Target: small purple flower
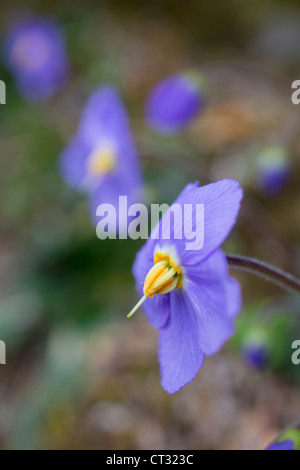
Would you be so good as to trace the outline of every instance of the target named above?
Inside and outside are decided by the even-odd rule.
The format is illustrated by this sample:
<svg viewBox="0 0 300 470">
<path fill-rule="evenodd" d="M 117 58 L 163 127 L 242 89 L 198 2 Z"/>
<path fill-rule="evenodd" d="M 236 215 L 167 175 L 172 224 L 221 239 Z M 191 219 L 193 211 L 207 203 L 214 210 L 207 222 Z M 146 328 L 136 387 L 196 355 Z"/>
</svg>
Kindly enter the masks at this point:
<svg viewBox="0 0 300 470">
<path fill-rule="evenodd" d="M 284 148 L 277 146 L 271 146 L 273 147 L 268 147 L 258 154 L 257 158 L 258 162 L 258 185 L 263 194 L 270 197 L 277 196 L 283 189 L 287 183 L 290 172 L 290 164 L 286 150 Z"/>
<path fill-rule="evenodd" d="M 236 181 L 227 179 L 202 187 L 197 183 L 187 185 L 175 202 L 183 208 L 185 204 L 191 204 L 195 208 L 197 204 L 204 204 L 204 244 L 201 250 L 186 250 L 186 242 L 193 237 L 191 233 L 185 233 L 183 238 L 179 239 L 173 224 L 167 228 L 170 233 L 165 233 L 167 220 L 174 205 L 167 211 L 152 232 L 144 247 L 137 254 L 133 269 L 138 291 L 142 297 L 140 301 L 128 316 L 132 315 L 142 303 L 151 325 L 159 329 L 159 357 L 163 388 L 169 393 L 174 393 L 194 379 L 202 364 L 206 355 L 211 355 L 217 352 L 232 335 L 234 330 L 233 319 L 239 313 L 241 306 L 240 287 L 236 280 L 229 276 L 227 259 L 220 247 L 234 225 L 239 209 L 242 196 L 242 190 Z M 195 231 L 195 224 L 193 219 L 191 230 Z M 151 298 L 159 293 L 156 300 Z"/>
<path fill-rule="evenodd" d="M 297 421 L 283 432 L 283 434 L 273 441 L 265 450 L 300 450 L 300 422 Z"/>
<path fill-rule="evenodd" d="M 76 134 L 61 155 L 60 164 L 61 173 L 65 181 L 71 186 L 84 191 L 90 195 L 90 203 L 92 216 L 95 220 L 96 209 L 100 203 L 109 203 L 117 207 L 120 195 L 128 197 L 128 204 L 138 201 L 141 194 L 142 180 L 142 175 L 137 152 L 129 126 L 127 113 L 117 91 L 112 87 L 107 86 L 101 88 L 91 95 L 83 111 L 79 127 Z"/>
<path fill-rule="evenodd" d="M 241 346 L 242 356 L 246 364 L 252 368 L 258 370 L 262 370 L 266 367 L 269 362 L 270 358 L 269 345 L 269 339 L 265 329 L 261 327 L 255 322 L 253 325 L 248 323 L 243 339 Z"/>
<path fill-rule="evenodd" d="M 294 450 L 294 444 L 293 440 L 292 440 L 288 439 L 290 440 L 286 440 L 279 442 L 275 442 L 269 445 L 265 450 Z"/>
<path fill-rule="evenodd" d="M 157 131 L 163 133 L 174 133 L 179 131 L 191 121 L 203 106 L 204 102 L 202 87 L 202 78 L 197 73 L 192 74 L 183 74 L 172 76 L 162 81 L 153 89 L 148 98 L 146 105 L 146 117 L 150 126 Z"/>
<path fill-rule="evenodd" d="M 244 360 L 248 365 L 254 369 L 261 370 L 265 368 L 268 363 L 269 355 L 265 344 L 260 344 L 255 342 L 253 343 L 248 343 L 243 349 L 243 356 Z"/>
<path fill-rule="evenodd" d="M 36 16 L 32 16 L 21 20 L 9 28 L 6 34 L 4 45 L 4 59 L 7 67 L 13 75 L 20 93 L 29 101 L 42 101 L 47 99 L 57 92 L 64 84 L 68 76 L 69 66 L 64 39 L 58 25 L 53 21 L 47 18 L 41 18 Z"/>
</svg>

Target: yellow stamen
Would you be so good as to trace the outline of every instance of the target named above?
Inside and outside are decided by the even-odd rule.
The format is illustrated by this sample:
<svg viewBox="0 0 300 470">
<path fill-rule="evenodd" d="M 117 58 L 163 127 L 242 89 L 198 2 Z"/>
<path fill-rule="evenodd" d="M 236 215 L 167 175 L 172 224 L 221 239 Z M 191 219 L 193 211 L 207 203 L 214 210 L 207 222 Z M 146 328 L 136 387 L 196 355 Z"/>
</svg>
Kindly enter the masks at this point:
<svg viewBox="0 0 300 470">
<path fill-rule="evenodd" d="M 87 164 L 88 168 L 88 172 L 94 176 L 100 176 L 107 173 L 112 170 L 115 166 L 116 161 L 114 152 L 111 147 L 106 145 L 107 146 L 101 146 L 94 149 L 88 159 Z"/>
<path fill-rule="evenodd" d="M 165 278 L 164 277 L 168 272 L 168 270 L 165 262 L 162 262 L 162 265 L 157 264 L 153 266 L 147 275 L 144 283 L 144 287 L 143 290 L 145 295 L 149 297 L 153 297 L 154 294 L 157 293 L 158 288 L 157 284 L 160 285 L 161 279 Z"/>
<path fill-rule="evenodd" d="M 173 278 L 176 273 L 175 269 L 173 268 L 169 269 L 165 267 L 163 271 L 157 276 L 155 280 L 148 285 L 144 284 L 144 294 L 151 298 L 154 294 L 159 293 L 164 290 L 168 288 L 172 285 L 173 281 Z"/>
<path fill-rule="evenodd" d="M 152 298 L 156 294 L 166 295 L 177 287 L 182 288 L 182 272 L 180 268 L 176 266 L 170 257 L 161 253 L 156 253 L 154 260 L 154 266 L 149 271 L 145 279 L 143 289 L 144 295 L 127 316 L 129 318 L 132 316 L 147 298 Z"/>
<path fill-rule="evenodd" d="M 168 264 L 176 270 L 177 274 L 181 274 L 181 269 L 177 266 L 175 264 L 169 256 L 165 254 L 157 252 L 155 255 L 154 259 L 154 263 L 157 263 L 163 260 L 167 261 Z"/>
</svg>

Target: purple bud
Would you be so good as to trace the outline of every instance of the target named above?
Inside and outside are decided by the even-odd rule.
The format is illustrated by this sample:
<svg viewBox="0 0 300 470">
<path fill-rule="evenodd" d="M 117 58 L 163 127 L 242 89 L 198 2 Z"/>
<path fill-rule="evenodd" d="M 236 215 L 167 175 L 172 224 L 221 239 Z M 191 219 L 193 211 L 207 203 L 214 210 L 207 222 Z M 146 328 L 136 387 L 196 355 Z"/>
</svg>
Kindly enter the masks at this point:
<svg viewBox="0 0 300 470">
<path fill-rule="evenodd" d="M 203 78 L 195 73 L 193 74 L 186 74 L 172 76 L 161 81 L 152 91 L 147 99 L 146 108 L 146 118 L 150 126 L 157 131 L 161 133 L 174 133 L 179 131 L 189 123 L 202 108 L 204 103 L 202 87 Z"/>
<path fill-rule="evenodd" d="M 58 25 L 48 18 L 35 17 L 27 17 L 16 23 L 8 29 L 4 42 L 4 60 L 8 68 L 14 77 L 18 88 L 21 94 L 29 101 L 42 101 L 47 99 L 60 89 L 64 84 L 68 75 L 69 65 L 64 40 Z"/>
<path fill-rule="evenodd" d="M 251 343 L 244 347 L 243 352 L 243 357 L 245 362 L 251 367 L 258 370 L 263 370 L 266 366 L 268 362 L 269 358 L 269 357 L 266 346 L 263 344 L 257 344 L 253 343 L 252 345 Z"/>
<path fill-rule="evenodd" d="M 257 155 L 258 161 L 258 185 L 263 194 L 270 197 L 277 196 L 282 191 L 286 184 L 290 173 L 290 164 L 286 150 L 282 147 L 272 146 L 265 149 Z"/>
<path fill-rule="evenodd" d="M 294 442 L 291 440 L 285 440 L 281 442 L 275 442 L 269 445 L 265 450 L 294 450 Z"/>
</svg>

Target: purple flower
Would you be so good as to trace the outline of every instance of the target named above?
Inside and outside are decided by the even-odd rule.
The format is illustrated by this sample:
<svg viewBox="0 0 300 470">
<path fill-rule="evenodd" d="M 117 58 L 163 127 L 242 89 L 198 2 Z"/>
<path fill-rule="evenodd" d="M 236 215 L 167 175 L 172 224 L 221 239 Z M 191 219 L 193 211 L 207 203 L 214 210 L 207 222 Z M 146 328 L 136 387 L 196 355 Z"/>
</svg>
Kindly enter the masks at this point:
<svg viewBox="0 0 300 470">
<path fill-rule="evenodd" d="M 268 147 L 258 154 L 257 158 L 258 160 L 258 185 L 263 194 L 270 197 L 277 196 L 283 189 L 287 183 L 290 172 L 290 164 L 286 150 L 284 148 L 276 146 Z"/>
<path fill-rule="evenodd" d="M 241 345 L 242 355 L 244 360 L 247 365 L 254 369 L 259 370 L 263 370 L 268 364 L 270 360 L 269 341 L 268 335 L 266 332 L 266 328 L 262 327 L 258 324 L 258 320 L 255 320 L 254 324 L 248 323 L 246 328 L 244 334 L 243 340 Z"/>
<path fill-rule="evenodd" d="M 263 370 L 266 366 L 268 364 L 269 356 L 267 349 L 265 344 L 258 344 L 260 343 L 249 343 L 244 347 L 243 352 L 243 357 L 245 362 L 250 366 L 255 369 L 259 370 Z"/>
<path fill-rule="evenodd" d="M 194 209 L 197 204 L 204 204 L 204 244 L 201 250 L 186 250 L 186 241 L 193 238 L 191 232 L 185 233 L 181 240 L 176 233 L 176 225 L 170 224 L 170 235 L 166 233 L 167 221 L 174 205 L 167 211 L 152 232 L 144 247 L 138 253 L 132 269 L 137 284 L 137 288 L 142 298 L 135 308 L 130 312 L 129 317 L 142 303 L 150 323 L 159 330 L 159 357 L 163 388 L 170 393 L 174 393 L 186 384 L 193 380 L 203 363 L 205 356 L 215 354 L 234 333 L 233 319 L 239 313 L 241 306 L 240 287 L 236 280 L 229 276 L 227 260 L 220 247 L 234 225 L 239 209 L 242 196 L 242 190 L 236 181 L 227 179 L 202 187 L 197 183 L 187 185 L 175 202 L 182 208 L 187 204 L 191 204 Z M 195 231 L 195 220 L 191 221 L 189 229 Z M 188 222 L 182 211 L 182 220 L 187 227 Z M 157 301 L 151 297 L 155 294 L 163 294 L 157 296 Z M 144 286 L 139 285 L 144 281 Z"/>
<path fill-rule="evenodd" d="M 23 19 L 9 28 L 6 35 L 4 43 L 4 59 L 8 69 L 10 70 L 14 77 L 18 88 L 21 94 L 30 101 L 40 101 L 48 99 L 63 86 L 67 78 L 69 70 L 69 66 L 64 39 L 58 25 L 50 19 L 35 16 Z"/>
<path fill-rule="evenodd" d="M 281 442 L 275 442 L 269 445 L 265 450 L 294 450 L 294 444 L 293 440 L 288 439 Z"/>
<path fill-rule="evenodd" d="M 128 196 L 128 204 L 138 201 L 141 192 L 142 182 L 142 176 L 138 156 L 130 129 L 126 110 L 121 101 L 118 93 L 114 88 L 107 86 L 101 88 L 91 95 L 83 111 L 77 132 L 61 156 L 60 163 L 61 174 L 66 182 L 71 186 L 89 193 L 92 218 L 95 219 L 96 209 L 100 203 L 109 203 L 117 207 L 119 203 L 119 195 Z"/>
<path fill-rule="evenodd" d="M 150 126 L 157 131 L 163 133 L 174 133 L 179 131 L 191 121 L 203 106 L 204 100 L 201 88 L 202 80 L 200 76 L 195 74 L 178 75 L 172 76 L 164 80 L 157 85 L 149 95 L 146 105 L 146 117 Z"/>
<path fill-rule="evenodd" d="M 300 422 L 297 421 L 283 432 L 284 433 L 271 443 L 265 450 L 300 450 Z"/>
</svg>

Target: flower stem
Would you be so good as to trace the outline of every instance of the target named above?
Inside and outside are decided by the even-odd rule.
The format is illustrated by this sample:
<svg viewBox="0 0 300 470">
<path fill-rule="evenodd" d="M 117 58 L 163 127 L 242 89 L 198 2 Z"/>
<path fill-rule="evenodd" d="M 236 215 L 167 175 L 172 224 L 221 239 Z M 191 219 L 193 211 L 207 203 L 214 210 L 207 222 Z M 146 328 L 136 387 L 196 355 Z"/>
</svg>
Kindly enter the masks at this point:
<svg viewBox="0 0 300 470">
<path fill-rule="evenodd" d="M 246 271 L 261 277 L 270 282 L 272 282 L 280 286 L 285 289 L 293 291 L 300 294 L 300 280 L 297 278 L 281 270 L 263 262 L 258 260 L 237 255 L 227 255 L 227 258 L 229 266 Z"/>
</svg>

